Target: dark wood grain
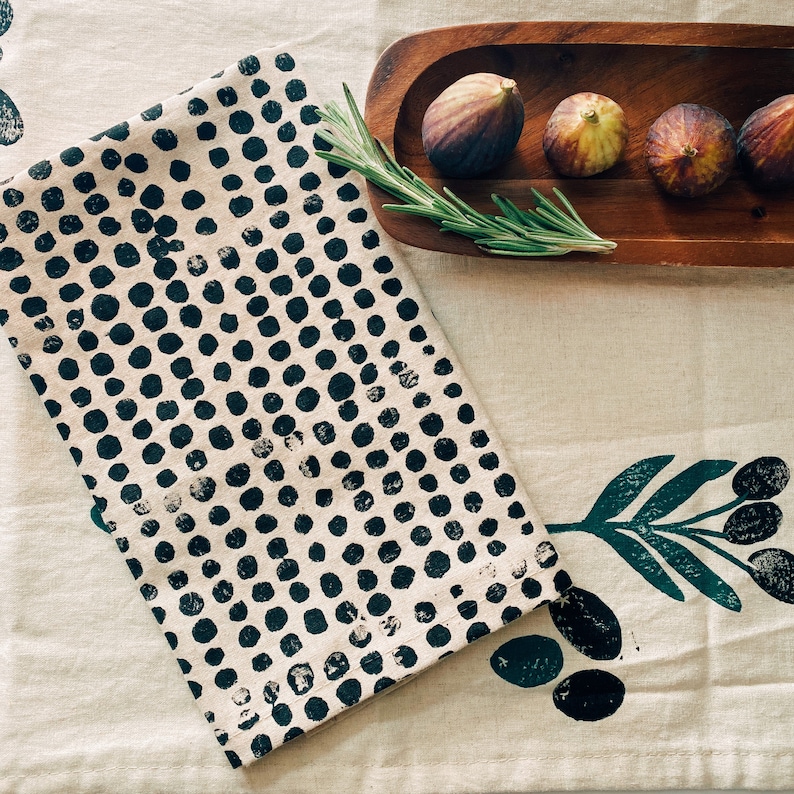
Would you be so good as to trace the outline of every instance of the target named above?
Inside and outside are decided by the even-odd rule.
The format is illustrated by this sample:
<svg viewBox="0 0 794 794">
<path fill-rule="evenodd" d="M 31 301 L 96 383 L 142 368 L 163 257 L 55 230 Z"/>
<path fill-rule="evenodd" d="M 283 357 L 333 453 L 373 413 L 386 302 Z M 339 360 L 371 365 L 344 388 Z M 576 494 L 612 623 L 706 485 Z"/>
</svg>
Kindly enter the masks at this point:
<svg viewBox="0 0 794 794">
<path fill-rule="evenodd" d="M 550 196 L 552 186 L 558 186 L 596 232 L 619 243 L 612 255 L 568 254 L 565 259 L 640 264 L 794 267 L 794 189 L 775 193 L 756 191 L 737 170 L 721 188 L 700 199 L 678 199 L 662 194 L 651 181 L 641 156 L 648 128 L 658 115 L 679 101 L 710 105 L 725 115 L 737 131 L 750 113 L 778 96 L 794 92 L 794 28 L 768 25 L 516 22 L 461 26 L 427 31 L 397 41 L 382 54 L 370 80 L 364 115 L 371 132 L 391 148 L 397 159 L 438 189 L 445 184 L 479 209 L 494 211 L 488 196 L 495 191 L 526 207 L 531 206 L 530 185 Z M 445 180 L 426 159 L 421 144 L 421 121 L 428 104 L 447 86 L 465 74 L 486 70 L 516 79 L 524 99 L 526 119 L 521 138 L 509 161 L 484 177 L 471 180 Z M 586 90 L 603 93 L 621 104 L 632 128 L 625 160 L 607 172 L 587 179 L 569 179 L 557 176 L 549 167 L 541 148 L 542 131 L 554 107 L 569 94 Z M 370 186 L 375 212 L 389 235 L 420 248 L 478 256 L 485 255 L 467 239 L 440 231 L 430 222 L 381 209 L 392 198 Z"/>
</svg>

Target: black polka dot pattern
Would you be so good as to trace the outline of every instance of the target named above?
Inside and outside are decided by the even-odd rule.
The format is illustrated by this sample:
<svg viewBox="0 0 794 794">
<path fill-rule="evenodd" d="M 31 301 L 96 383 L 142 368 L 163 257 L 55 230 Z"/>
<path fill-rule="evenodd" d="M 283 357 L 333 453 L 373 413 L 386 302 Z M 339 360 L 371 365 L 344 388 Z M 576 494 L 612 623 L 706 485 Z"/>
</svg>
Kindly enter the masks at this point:
<svg viewBox="0 0 794 794">
<path fill-rule="evenodd" d="M 399 256 L 372 219 L 357 177 L 314 156 L 318 118 L 294 58 L 284 51 L 268 50 L 247 57 L 199 85 L 13 178 L 0 189 L 2 320 L 16 352 L 77 464 L 145 600 L 169 642 L 192 692 L 232 765 L 246 764 L 502 625 L 506 614 L 512 618 L 556 597 L 571 584 L 455 357 Z"/>
</svg>

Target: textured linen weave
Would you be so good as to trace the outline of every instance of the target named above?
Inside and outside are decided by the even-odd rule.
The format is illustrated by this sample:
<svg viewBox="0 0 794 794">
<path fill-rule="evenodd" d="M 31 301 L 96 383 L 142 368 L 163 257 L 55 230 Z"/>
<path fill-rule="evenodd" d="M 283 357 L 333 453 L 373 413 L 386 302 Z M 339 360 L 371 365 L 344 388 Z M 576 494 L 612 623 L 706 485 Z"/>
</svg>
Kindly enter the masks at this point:
<svg viewBox="0 0 794 794">
<path fill-rule="evenodd" d="M 96 500 L 100 513 L 175 654 L 192 692 L 232 765 L 244 765 L 556 596 L 570 583 L 501 446 L 407 267 L 376 227 L 355 177 L 315 156 L 319 118 L 293 56 L 277 47 L 244 58 L 206 81 L 22 172 L 2 186 L 0 263 L 4 329 Z"/>
</svg>

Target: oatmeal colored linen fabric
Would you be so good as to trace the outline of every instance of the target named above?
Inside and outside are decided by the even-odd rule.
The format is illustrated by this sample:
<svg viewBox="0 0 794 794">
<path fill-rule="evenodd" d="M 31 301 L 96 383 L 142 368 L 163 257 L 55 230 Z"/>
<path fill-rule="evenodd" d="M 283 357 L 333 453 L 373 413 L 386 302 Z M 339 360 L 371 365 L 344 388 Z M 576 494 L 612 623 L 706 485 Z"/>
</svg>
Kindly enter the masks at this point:
<svg viewBox="0 0 794 794">
<path fill-rule="evenodd" d="M 289 50 L 277 48 L 247 55 L 199 85 L 28 168 L 3 186 L 3 326 L 96 501 L 96 521 L 109 531 L 185 674 L 190 689 L 233 766 L 246 764 L 564 592 L 570 584 L 556 551 L 520 489 L 502 449 L 407 269 L 374 226 L 347 171 L 314 155 L 320 119 L 300 67 Z"/>
<path fill-rule="evenodd" d="M 775 457 L 791 465 L 794 326 L 791 313 L 794 281 L 790 270 L 690 269 L 551 261 L 487 263 L 394 246 L 413 274 L 544 522 L 580 593 L 566 605 L 602 603 L 600 641 L 586 646 L 546 609 L 535 610 L 373 699 L 242 769 L 230 768 L 112 539 L 88 519 L 93 502 L 64 443 L 8 344 L 0 346 L 1 553 L 0 790 L 11 792 L 303 792 L 307 791 L 518 792 L 549 790 L 793 789 L 794 783 L 793 607 L 759 587 L 742 565 L 760 548 L 794 549 L 792 485 L 767 499 L 783 513 L 775 535 L 743 547 L 722 535 L 731 514 L 758 502 L 734 493 L 735 475 L 761 470 L 758 459 Z M 397 38 L 417 30 L 458 23 L 518 19 L 630 20 L 794 24 L 794 9 L 784 4 L 682 0 L 605 2 L 465 3 L 376 2 L 308 4 L 289 2 L 69 2 L 12 0 L 14 18 L 1 37 L 0 88 L 14 103 L 24 122 L 24 135 L 0 149 L 1 171 L 7 178 L 183 90 L 251 53 L 283 42 L 300 63 L 315 98 L 339 99 L 345 80 L 361 103 L 378 55 Z M 654 525 L 669 524 L 701 563 L 730 587 L 742 607 L 714 578 L 705 595 L 661 556 L 654 556 L 677 589 L 653 585 L 603 537 L 577 530 L 607 488 L 629 501 L 623 517 L 632 520 L 658 490 L 688 470 L 667 492 L 679 505 Z M 572 675 L 594 669 L 612 674 L 600 704 L 613 715 L 589 723 L 560 711 Z M 553 679 L 533 687 L 515 684 L 534 662 Z M 646 488 L 627 489 L 627 470 Z M 587 218 L 598 231 L 609 219 Z"/>
</svg>

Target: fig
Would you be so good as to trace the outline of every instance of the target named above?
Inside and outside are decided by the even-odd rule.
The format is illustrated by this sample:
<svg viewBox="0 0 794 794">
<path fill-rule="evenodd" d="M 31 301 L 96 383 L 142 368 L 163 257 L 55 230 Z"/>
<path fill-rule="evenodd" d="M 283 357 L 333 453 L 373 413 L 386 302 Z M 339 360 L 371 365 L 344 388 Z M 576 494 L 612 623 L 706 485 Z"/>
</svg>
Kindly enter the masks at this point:
<svg viewBox="0 0 794 794">
<path fill-rule="evenodd" d="M 493 73 L 481 72 L 465 76 L 447 87 L 428 107 L 423 118 L 421 133 L 423 148 L 429 160 L 442 174 L 457 178 L 471 178 L 491 170 L 505 161 L 513 151 L 520 137 L 524 122 L 524 107 L 522 98 L 515 81 Z"/>
<path fill-rule="evenodd" d="M 591 92 L 580 92 L 563 99 L 552 113 L 546 125 L 542 140 L 543 152 L 553 169 L 564 176 L 577 177 L 588 177 L 602 172 L 612 167 L 623 157 L 628 142 L 629 128 L 624 112 L 618 103 L 603 95 Z"/>
<path fill-rule="evenodd" d="M 657 118 L 651 126 L 647 135 L 644 154 L 647 169 L 659 187 L 666 192 L 676 196 L 691 197 L 703 196 L 721 186 L 736 168 L 737 156 L 736 133 L 728 120 L 719 112 L 703 105 L 688 103 L 680 103 L 668 109 Z"/>
<path fill-rule="evenodd" d="M 743 171 L 757 187 L 770 189 L 787 187 L 794 184 L 794 94 L 789 94 L 780 97 L 753 112 L 746 120 L 740 129 L 737 142 L 739 163 Z"/>
</svg>

